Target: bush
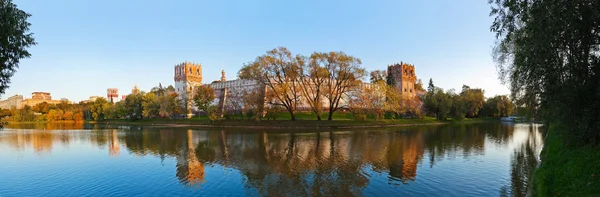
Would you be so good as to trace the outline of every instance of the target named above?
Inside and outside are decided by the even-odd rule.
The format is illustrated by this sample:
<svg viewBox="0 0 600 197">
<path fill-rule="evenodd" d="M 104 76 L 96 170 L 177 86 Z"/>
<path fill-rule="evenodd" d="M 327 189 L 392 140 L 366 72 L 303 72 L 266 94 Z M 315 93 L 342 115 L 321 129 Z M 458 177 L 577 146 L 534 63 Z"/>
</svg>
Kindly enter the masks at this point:
<svg viewBox="0 0 600 197">
<path fill-rule="evenodd" d="M 366 114 L 355 114 L 357 113 L 353 114 L 353 119 L 356 121 L 365 121 L 367 118 Z"/>
</svg>

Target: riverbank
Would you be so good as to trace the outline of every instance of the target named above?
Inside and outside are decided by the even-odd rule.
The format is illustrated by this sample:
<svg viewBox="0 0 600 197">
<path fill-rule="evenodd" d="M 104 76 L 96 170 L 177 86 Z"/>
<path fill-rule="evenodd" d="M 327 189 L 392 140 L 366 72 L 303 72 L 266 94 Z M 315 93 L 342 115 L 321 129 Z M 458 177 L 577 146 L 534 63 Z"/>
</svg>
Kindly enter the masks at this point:
<svg viewBox="0 0 600 197">
<path fill-rule="evenodd" d="M 498 121 L 494 119 L 472 119 L 456 122 L 449 120 L 437 120 L 430 118 L 423 119 L 393 119 L 357 121 L 351 120 L 335 120 L 331 121 L 323 120 L 298 120 L 294 121 L 286 120 L 263 120 L 259 121 L 249 120 L 223 120 L 213 121 L 202 119 L 160 119 L 138 120 L 134 121 L 130 120 L 107 120 L 98 123 L 105 124 L 141 125 L 144 126 L 167 126 L 172 127 L 176 126 L 187 127 L 193 126 L 198 127 L 240 128 L 278 128 L 301 129 L 338 129 L 361 128 L 378 128 L 393 127 L 410 126 L 433 125 L 456 123 L 472 123 Z"/>
<path fill-rule="evenodd" d="M 595 196 L 600 194 L 600 146 L 595 146 L 573 147 L 566 146 L 564 139 L 561 135 L 561 130 L 555 127 L 550 127 L 546 136 L 544 148 L 540 156 L 542 161 L 540 167 L 535 171 L 533 179 L 533 187 L 534 196 Z"/>
</svg>

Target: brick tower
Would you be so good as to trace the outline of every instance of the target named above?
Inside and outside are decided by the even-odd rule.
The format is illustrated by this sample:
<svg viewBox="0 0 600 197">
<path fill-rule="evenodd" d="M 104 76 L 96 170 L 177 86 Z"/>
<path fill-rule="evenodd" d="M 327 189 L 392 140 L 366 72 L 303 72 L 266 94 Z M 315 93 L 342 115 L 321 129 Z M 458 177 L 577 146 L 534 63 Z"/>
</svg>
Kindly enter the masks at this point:
<svg viewBox="0 0 600 197">
<path fill-rule="evenodd" d="M 407 95 L 413 97 L 416 95 L 416 91 L 414 88 L 416 81 L 416 77 L 414 65 L 408 64 L 401 62 L 399 65 L 398 63 L 391 65 L 389 65 L 387 70 L 388 74 L 387 82 L 388 84 L 400 89 L 403 95 Z"/>
<path fill-rule="evenodd" d="M 174 74 L 175 88 L 180 97 L 185 104 L 187 110 L 187 114 L 188 118 L 192 116 L 192 113 L 195 108 L 193 102 L 193 98 L 196 88 L 197 87 L 202 85 L 202 66 L 199 64 L 191 63 L 186 61 L 186 62 L 175 65 L 174 70 Z"/>
</svg>

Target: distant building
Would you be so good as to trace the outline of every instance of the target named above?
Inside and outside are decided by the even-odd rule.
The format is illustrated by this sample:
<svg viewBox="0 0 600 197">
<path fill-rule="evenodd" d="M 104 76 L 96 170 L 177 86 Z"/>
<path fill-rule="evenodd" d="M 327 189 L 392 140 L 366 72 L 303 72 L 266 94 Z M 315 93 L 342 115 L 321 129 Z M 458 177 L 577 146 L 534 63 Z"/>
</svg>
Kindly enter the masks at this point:
<svg viewBox="0 0 600 197">
<path fill-rule="evenodd" d="M 5 109 L 10 109 L 13 107 L 17 107 L 15 108 L 19 109 L 22 107 L 23 97 L 22 95 L 14 95 L 5 100 L 1 100 L 0 103 L 0 108 Z"/>
<path fill-rule="evenodd" d="M 131 94 L 139 94 L 140 92 L 140 90 L 137 85 L 135 85 L 132 90 Z"/>
<path fill-rule="evenodd" d="M 401 62 L 400 64 L 389 65 L 387 69 L 388 77 L 388 84 L 400 89 L 403 94 L 414 97 L 416 93 L 414 86 L 416 82 L 416 77 L 414 65 L 412 65 Z"/>
<path fill-rule="evenodd" d="M 40 103 L 47 102 L 45 103 L 52 104 L 58 104 L 62 102 L 72 103 L 70 101 L 66 100 L 52 100 L 50 93 L 46 92 L 34 92 L 33 91 L 32 96 L 30 99 L 26 99 L 22 101 L 22 106 L 20 107 L 27 106 L 34 106 Z"/>
<path fill-rule="evenodd" d="M 90 96 L 88 101 L 90 102 L 94 102 L 99 98 L 101 97 L 95 96 Z"/>
<path fill-rule="evenodd" d="M 195 109 L 193 102 L 193 96 L 197 87 L 202 85 L 202 65 L 188 62 L 184 62 L 179 64 L 174 67 L 174 75 L 175 87 L 176 91 L 185 104 L 188 113 L 188 117 L 192 117 L 192 113 Z"/>
<path fill-rule="evenodd" d="M 116 102 L 118 98 L 118 89 L 116 88 L 108 88 L 107 91 L 107 100 L 112 103 Z"/>
</svg>

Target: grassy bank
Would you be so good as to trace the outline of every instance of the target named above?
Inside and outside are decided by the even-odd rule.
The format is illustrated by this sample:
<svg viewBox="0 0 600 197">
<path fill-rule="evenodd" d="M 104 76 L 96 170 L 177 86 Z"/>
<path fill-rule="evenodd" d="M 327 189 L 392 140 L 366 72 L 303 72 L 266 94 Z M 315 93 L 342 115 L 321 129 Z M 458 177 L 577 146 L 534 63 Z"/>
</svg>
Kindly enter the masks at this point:
<svg viewBox="0 0 600 197">
<path fill-rule="evenodd" d="M 600 196 L 600 146 L 571 147 L 566 144 L 561 135 L 561 130 L 556 127 L 550 127 L 548 131 L 549 132 L 545 140 L 545 145 L 541 155 L 542 162 L 540 167 L 535 171 L 533 179 L 533 187 L 534 196 Z"/>
<path fill-rule="evenodd" d="M 368 120 L 364 121 L 342 120 L 327 121 L 323 120 L 319 121 L 315 120 L 298 120 L 294 121 L 286 120 L 263 120 L 259 121 L 247 120 L 224 120 L 212 121 L 204 119 L 152 119 L 150 120 L 139 120 L 135 121 L 127 120 L 109 120 L 102 122 L 106 124 L 123 124 L 165 126 L 192 126 L 215 127 L 245 127 L 268 128 L 357 128 L 400 126 L 420 125 L 439 124 L 449 123 L 452 121 L 441 121 L 430 119 L 409 119 L 387 120 Z"/>
<path fill-rule="evenodd" d="M 332 121 L 323 120 L 319 121 L 314 118 L 304 114 L 299 120 L 293 121 L 277 118 L 277 120 L 265 120 L 257 121 L 246 119 L 223 120 L 211 121 L 204 117 L 197 117 L 190 119 L 164 119 L 128 120 L 108 120 L 101 122 L 104 124 L 120 124 L 143 125 L 166 126 L 192 126 L 215 127 L 240 127 L 269 128 L 370 128 L 419 125 L 429 125 L 455 123 L 451 120 L 437 120 L 434 118 L 428 117 L 421 119 L 385 119 L 379 120 L 369 119 L 362 121 L 357 121 L 350 119 L 335 119 Z M 491 119 L 484 118 L 480 119 L 466 119 L 457 123 L 461 124 L 494 121 L 498 121 L 495 119 Z"/>
</svg>

